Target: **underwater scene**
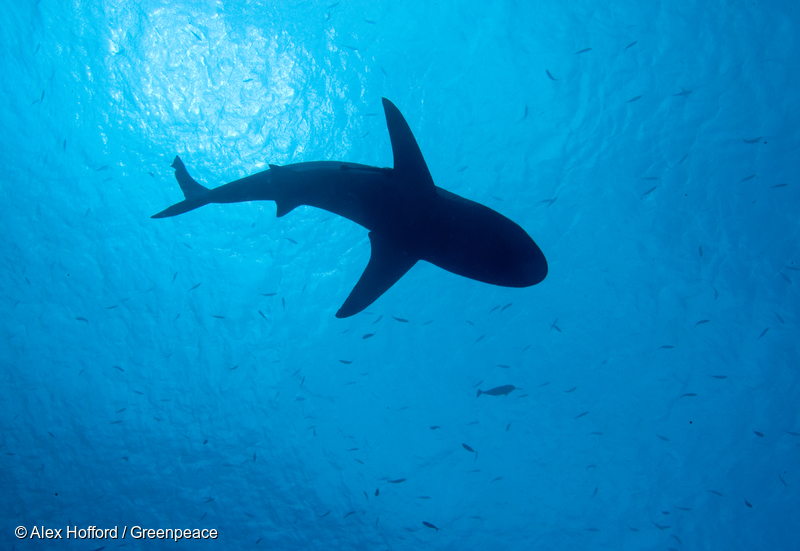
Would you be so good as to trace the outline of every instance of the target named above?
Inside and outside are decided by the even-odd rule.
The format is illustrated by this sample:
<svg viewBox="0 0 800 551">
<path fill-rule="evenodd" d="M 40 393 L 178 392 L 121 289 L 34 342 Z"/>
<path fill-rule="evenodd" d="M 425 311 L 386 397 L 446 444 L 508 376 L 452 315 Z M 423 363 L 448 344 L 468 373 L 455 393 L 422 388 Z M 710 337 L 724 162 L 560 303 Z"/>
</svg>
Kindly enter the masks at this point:
<svg viewBox="0 0 800 551">
<path fill-rule="evenodd" d="M 727 0 L 693 2 L 239 1 L 4 1 L 0 30 L 0 167 L 0 549 L 528 550 L 791 550 L 800 548 L 800 112 L 800 11 L 796 4 Z"/>
</svg>

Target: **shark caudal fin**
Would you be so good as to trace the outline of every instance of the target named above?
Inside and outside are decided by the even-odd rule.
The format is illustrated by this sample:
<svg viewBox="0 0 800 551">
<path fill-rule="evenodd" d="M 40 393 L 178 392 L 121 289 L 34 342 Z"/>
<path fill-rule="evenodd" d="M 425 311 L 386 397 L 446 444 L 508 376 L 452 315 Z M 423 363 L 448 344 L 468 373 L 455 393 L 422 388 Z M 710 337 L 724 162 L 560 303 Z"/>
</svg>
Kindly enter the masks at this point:
<svg viewBox="0 0 800 551">
<path fill-rule="evenodd" d="M 177 155 L 171 166 L 175 169 L 175 176 L 185 196 L 185 200 L 174 205 L 152 216 L 151 218 L 163 218 L 175 216 L 195 209 L 208 203 L 207 196 L 210 190 L 201 185 L 190 176 L 183 163 Z"/>
</svg>

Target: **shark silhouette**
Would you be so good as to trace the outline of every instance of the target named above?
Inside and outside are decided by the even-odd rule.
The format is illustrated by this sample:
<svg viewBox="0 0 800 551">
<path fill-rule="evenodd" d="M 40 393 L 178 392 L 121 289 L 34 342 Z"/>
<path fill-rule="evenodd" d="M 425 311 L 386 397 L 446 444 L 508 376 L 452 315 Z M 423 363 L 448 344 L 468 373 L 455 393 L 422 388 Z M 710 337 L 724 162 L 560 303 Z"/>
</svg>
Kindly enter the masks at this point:
<svg viewBox="0 0 800 551">
<path fill-rule="evenodd" d="M 299 163 L 282 166 L 270 165 L 269 169 L 212 189 L 200 185 L 188 173 L 182 161 L 176 156 L 172 166 L 186 199 L 151 217 L 162 218 L 178 215 L 210 203 L 231 203 L 260 200 L 276 201 L 276 215 L 281 218 L 301 204 L 316 207 L 346 218 L 368 229 L 371 246 L 371 257 L 363 274 L 335 316 L 341 319 L 357 314 L 374 302 L 419 261 L 424 260 L 455 274 L 494 285 L 510 287 L 527 287 L 541 282 L 549 272 L 546 259 L 532 238 L 518 225 L 490 208 L 435 186 L 421 152 L 407 123 L 396 106 L 384 97 L 383 104 L 393 151 L 394 167 L 390 169 L 345 162 L 328 161 Z"/>
</svg>

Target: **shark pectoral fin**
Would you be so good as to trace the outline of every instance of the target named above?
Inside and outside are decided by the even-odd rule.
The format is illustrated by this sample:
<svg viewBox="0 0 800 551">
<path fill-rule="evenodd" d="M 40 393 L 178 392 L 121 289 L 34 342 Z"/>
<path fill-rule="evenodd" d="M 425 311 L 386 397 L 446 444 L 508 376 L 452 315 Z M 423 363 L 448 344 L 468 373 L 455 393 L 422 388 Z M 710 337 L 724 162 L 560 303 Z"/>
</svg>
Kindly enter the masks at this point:
<svg viewBox="0 0 800 551">
<path fill-rule="evenodd" d="M 394 104 L 384 97 L 382 100 L 393 152 L 394 165 L 392 175 L 394 181 L 403 182 L 403 186 L 424 198 L 436 196 L 436 189 L 426 163 L 413 134 L 403 116 Z"/>
<path fill-rule="evenodd" d="M 357 314 L 374 302 L 407 272 L 418 261 L 371 231 L 369 235 L 372 249 L 369 262 L 363 274 L 340 309 L 336 314 L 336 318 L 345 318 Z"/>
</svg>

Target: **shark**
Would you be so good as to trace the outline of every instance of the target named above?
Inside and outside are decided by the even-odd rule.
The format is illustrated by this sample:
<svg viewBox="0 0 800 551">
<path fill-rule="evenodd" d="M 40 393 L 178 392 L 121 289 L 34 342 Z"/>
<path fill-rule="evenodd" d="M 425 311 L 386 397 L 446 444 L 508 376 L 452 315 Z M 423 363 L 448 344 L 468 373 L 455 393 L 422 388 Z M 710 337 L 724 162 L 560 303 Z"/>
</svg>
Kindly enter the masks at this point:
<svg viewBox="0 0 800 551">
<path fill-rule="evenodd" d="M 385 97 L 382 102 L 392 148 L 393 168 L 384 168 L 341 161 L 317 161 L 280 165 L 270 164 L 268 169 L 211 189 L 200 184 L 190 176 L 182 160 L 176 155 L 172 166 L 185 199 L 152 216 L 157 219 L 176 216 L 209 204 L 223 204 L 256 201 L 275 201 L 277 217 L 284 217 L 300 205 L 315 207 L 348 219 L 368 230 L 371 254 L 365 270 L 336 314 L 336 318 L 346 318 L 361 312 L 379 298 L 420 261 L 428 262 L 454 274 L 492 285 L 520 288 L 532 286 L 542 282 L 548 273 L 548 264 L 542 251 L 526 231 L 508 218 L 488 207 L 436 186 L 412 131 L 397 107 Z"/>
</svg>

